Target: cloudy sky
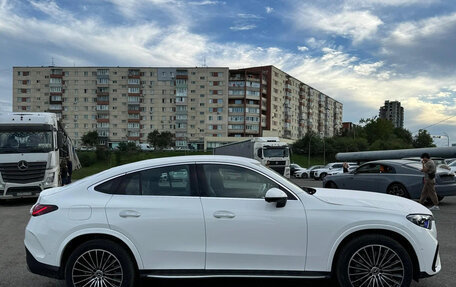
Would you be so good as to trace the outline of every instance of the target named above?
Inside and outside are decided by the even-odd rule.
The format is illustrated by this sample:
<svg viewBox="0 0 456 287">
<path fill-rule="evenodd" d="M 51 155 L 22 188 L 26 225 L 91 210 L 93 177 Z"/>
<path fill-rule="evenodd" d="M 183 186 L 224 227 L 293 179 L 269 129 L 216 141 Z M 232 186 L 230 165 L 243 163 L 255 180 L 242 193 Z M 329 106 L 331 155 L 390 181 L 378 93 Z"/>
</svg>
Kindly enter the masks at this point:
<svg viewBox="0 0 456 287">
<path fill-rule="evenodd" d="M 401 101 L 405 109 L 405 126 L 412 132 L 442 121 L 428 129 L 434 135 L 449 133 L 452 142 L 456 142 L 456 0 L 329 0 L 311 1 L 285 0 L 281 1 L 265 0 L 218 1 L 214 0 L 61 0 L 0 0 L 0 110 L 11 111 L 12 85 L 12 67 L 26 65 L 33 66 L 50 65 L 53 57 L 55 65 L 64 66 L 100 65 L 114 66 L 202 66 L 205 58 L 207 66 L 224 66 L 235 68 L 271 64 L 344 103 L 344 121 L 353 121 L 377 115 L 379 106 L 387 99 Z"/>
</svg>

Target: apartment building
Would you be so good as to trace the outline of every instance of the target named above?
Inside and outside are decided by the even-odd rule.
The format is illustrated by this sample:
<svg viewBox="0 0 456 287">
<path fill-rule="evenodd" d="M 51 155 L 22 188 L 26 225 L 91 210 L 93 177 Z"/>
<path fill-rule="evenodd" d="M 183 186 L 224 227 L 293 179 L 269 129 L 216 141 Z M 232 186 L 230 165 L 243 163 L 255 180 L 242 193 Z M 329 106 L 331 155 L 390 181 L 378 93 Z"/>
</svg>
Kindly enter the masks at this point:
<svg viewBox="0 0 456 287">
<path fill-rule="evenodd" d="M 169 131 L 175 134 L 176 147 L 202 149 L 206 141 L 208 147 L 213 147 L 234 137 L 265 136 L 277 136 L 286 139 L 295 140 L 305 135 L 306 131 L 313 131 L 325 137 L 333 136 L 340 130 L 342 123 L 342 104 L 273 66 L 268 66 L 231 70 L 226 67 L 162 68 L 155 67 L 13 67 L 13 112 L 54 112 L 59 115 L 67 131 L 77 144 L 86 132 L 96 130 L 101 138 L 100 143 L 109 145 L 124 141 L 146 142 L 148 133 L 154 130 Z"/>
<path fill-rule="evenodd" d="M 384 104 L 384 106 L 380 107 L 379 114 L 380 118 L 389 120 L 393 123 L 394 127 L 398 127 L 403 128 L 404 124 L 404 109 L 399 101 L 390 101 L 386 100 Z"/>
</svg>

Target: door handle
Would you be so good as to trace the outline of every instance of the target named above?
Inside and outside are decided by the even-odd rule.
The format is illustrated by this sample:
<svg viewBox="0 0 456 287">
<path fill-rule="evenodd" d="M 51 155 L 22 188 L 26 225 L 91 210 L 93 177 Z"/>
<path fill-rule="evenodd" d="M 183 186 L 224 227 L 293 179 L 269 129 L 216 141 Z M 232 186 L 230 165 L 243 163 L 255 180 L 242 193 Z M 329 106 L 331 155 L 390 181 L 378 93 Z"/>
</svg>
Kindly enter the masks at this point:
<svg viewBox="0 0 456 287">
<path fill-rule="evenodd" d="M 122 210 L 121 212 L 120 210 L 119 216 L 123 218 L 130 217 L 134 217 L 136 218 L 141 216 L 141 214 L 139 212 L 131 210 Z"/>
<path fill-rule="evenodd" d="M 213 216 L 216 218 L 234 218 L 235 216 L 235 214 L 231 212 L 227 211 L 217 211 L 215 212 L 214 212 Z"/>
</svg>

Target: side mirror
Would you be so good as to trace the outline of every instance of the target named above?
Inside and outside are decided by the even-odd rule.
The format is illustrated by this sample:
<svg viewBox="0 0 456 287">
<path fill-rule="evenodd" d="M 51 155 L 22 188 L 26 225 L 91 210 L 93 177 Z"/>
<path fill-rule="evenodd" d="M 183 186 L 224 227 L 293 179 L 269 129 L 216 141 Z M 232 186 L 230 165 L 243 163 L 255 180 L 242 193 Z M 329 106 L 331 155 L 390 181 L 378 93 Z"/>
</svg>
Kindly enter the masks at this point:
<svg viewBox="0 0 456 287">
<path fill-rule="evenodd" d="M 270 188 L 266 193 L 265 197 L 265 201 L 269 203 L 276 202 L 276 207 L 279 208 L 284 207 L 286 204 L 288 196 L 287 195 L 285 192 L 277 188 Z"/>
<path fill-rule="evenodd" d="M 261 148 L 257 150 L 257 156 L 262 159 L 263 158 L 262 151 L 264 149 Z"/>
</svg>

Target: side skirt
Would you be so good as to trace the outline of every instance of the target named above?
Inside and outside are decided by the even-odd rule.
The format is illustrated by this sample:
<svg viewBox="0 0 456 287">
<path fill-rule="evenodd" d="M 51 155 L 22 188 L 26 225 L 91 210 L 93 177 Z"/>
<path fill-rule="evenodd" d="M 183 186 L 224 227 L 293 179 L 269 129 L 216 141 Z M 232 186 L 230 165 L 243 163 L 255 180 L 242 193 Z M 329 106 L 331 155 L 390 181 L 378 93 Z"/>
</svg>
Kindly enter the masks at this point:
<svg viewBox="0 0 456 287">
<path fill-rule="evenodd" d="M 270 278 L 295 278 L 318 279 L 330 278 L 331 272 L 303 271 L 285 271 L 263 270 L 141 270 L 140 273 L 141 277 L 158 278 L 209 278 L 232 277 L 240 278 L 245 277 Z"/>
</svg>

